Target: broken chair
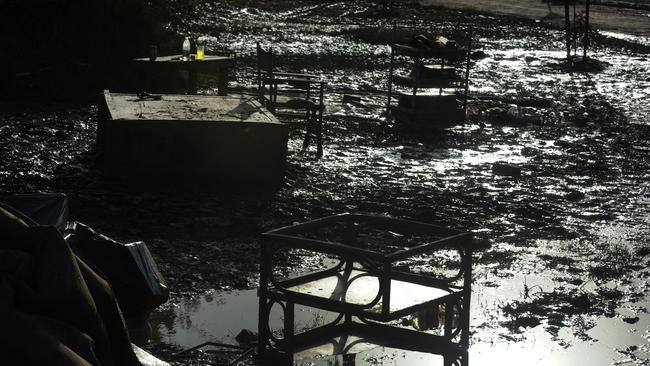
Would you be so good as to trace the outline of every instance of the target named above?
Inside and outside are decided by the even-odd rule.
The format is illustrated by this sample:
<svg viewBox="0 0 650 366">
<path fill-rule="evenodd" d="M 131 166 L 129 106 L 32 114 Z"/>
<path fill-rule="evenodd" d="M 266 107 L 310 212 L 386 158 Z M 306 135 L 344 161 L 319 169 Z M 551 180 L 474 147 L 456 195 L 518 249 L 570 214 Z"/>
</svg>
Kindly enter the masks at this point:
<svg viewBox="0 0 650 366">
<path fill-rule="evenodd" d="M 257 42 L 257 76 L 259 100 L 274 114 L 292 111 L 295 112 L 299 111 L 305 113 L 306 121 L 306 127 L 305 138 L 303 142 L 303 151 L 308 148 L 311 140 L 311 135 L 314 134 L 317 141 L 317 156 L 321 157 L 323 153 L 322 146 L 322 138 L 324 102 L 324 89 L 326 82 L 315 75 L 283 72 L 278 71 L 274 62 L 274 56 L 272 48 L 265 49 Z"/>
</svg>

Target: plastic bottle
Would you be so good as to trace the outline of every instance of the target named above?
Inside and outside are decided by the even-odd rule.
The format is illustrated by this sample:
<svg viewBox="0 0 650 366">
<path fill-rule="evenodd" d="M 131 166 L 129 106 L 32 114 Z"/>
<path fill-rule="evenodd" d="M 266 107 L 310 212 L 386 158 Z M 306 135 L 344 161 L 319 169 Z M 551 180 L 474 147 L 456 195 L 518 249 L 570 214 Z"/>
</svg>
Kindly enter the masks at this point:
<svg viewBox="0 0 650 366">
<path fill-rule="evenodd" d="M 187 60 L 189 59 L 190 51 L 190 42 L 188 37 L 185 37 L 182 47 L 182 54 L 183 60 Z"/>
<path fill-rule="evenodd" d="M 197 48 L 196 55 L 196 59 L 198 60 L 202 60 L 204 59 L 205 49 L 205 38 L 202 36 L 196 40 L 196 50 Z"/>
</svg>

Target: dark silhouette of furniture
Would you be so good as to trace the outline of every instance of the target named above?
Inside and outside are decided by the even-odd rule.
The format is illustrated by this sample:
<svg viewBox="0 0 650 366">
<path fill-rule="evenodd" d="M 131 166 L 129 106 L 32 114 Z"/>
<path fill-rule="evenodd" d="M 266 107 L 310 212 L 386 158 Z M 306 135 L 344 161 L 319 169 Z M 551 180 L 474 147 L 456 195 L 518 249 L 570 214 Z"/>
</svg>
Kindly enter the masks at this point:
<svg viewBox="0 0 650 366">
<path fill-rule="evenodd" d="M 381 4 L 384 12 L 393 12 L 394 10 L 395 0 L 381 0 Z"/>
<path fill-rule="evenodd" d="M 174 55 L 170 56 L 159 56 L 153 62 L 148 58 L 139 58 L 132 61 L 135 68 L 138 80 L 139 91 L 144 91 L 158 93 L 175 93 L 182 91 L 188 94 L 196 94 L 197 90 L 197 73 L 217 73 L 217 81 L 218 95 L 225 96 L 228 92 L 228 79 L 236 63 L 236 58 L 230 55 L 226 56 L 216 55 L 205 55 L 203 60 L 189 59 L 191 60 L 182 60 L 181 55 Z M 185 74 L 186 80 L 181 82 L 178 81 L 180 73 Z"/>
<path fill-rule="evenodd" d="M 257 43 L 257 72 L 258 94 L 261 102 L 274 114 L 292 111 L 300 113 L 305 113 L 305 117 L 307 126 L 303 143 L 303 151 L 309 147 L 312 134 L 314 134 L 317 141 L 317 156 L 321 157 L 323 153 L 322 144 L 324 100 L 324 88 L 326 83 L 317 76 L 308 74 L 281 72 L 276 69 L 275 59 L 272 48 L 266 50 Z"/>
<path fill-rule="evenodd" d="M 380 216 L 341 214 L 269 231 L 263 234 L 264 240 L 261 246 L 261 266 L 259 294 L 259 354 L 266 364 L 291 364 L 294 353 L 324 343 L 333 344 L 335 351 L 344 353 L 351 348 L 339 339 L 353 337 L 378 345 L 443 355 L 449 365 L 456 361 L 466 366 L 469 340 L 469 319 L 471 287 L 472 252 L 489 247 L 486 242 L 475 240 L 472 234 L 419 222 Z M 276 265 L 283 264 L 284 251 L 299 250 L 336 258 L 331 266 L 319 271 L 283 279 L 277 278 Z M 455 265 L 438 274 L 415 273 L 403 262 L 423 255 L 442 254 L 455 253 Z M 334 321 L 299 333 L 295 331 L 294 317 L 295 305 L 307 306 L 338 314 Z M 394 325 L 396 321 L 406 317 L 428 318 L 430 323 L 441 326 L 437 335 Z M 278 303 L 284 313 L 283 337 L 279 338 L 269 327 L 270 311 Z"/>
<path fill-rule="evenodd" d="M 408 44 L 391 44 L 391 59 L 388 80 L 388 90 L 387 113 L 395 117 L 398 121 L 417 122 L 423 125 L 443 128 L 465 119 L 469 86 L 471 43 L 471 31 L 467 48 L 461 47 L 454 42 L 439 36 L 437 40 L 430 40 L 423 36 L 417 36 Z"/>
</svg>

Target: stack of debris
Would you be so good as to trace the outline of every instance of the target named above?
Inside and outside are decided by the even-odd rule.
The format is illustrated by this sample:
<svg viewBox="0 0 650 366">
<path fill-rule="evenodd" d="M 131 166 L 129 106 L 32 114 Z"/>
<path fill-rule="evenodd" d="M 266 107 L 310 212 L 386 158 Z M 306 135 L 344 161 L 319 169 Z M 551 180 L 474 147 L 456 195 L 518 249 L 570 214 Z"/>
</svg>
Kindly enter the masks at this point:
<svg viewBox="0 0 650 366">
<path fill-rule="evenodd" d="M 153 309 L 167 300 L 169 293 L 144 243 L 122 245 L 77 222 L 67 226 L 68 205 L 64 194 L 29 194 L 10 197 L 0 204 L 0 294 L 0 316 L 3 320 L 4 331 L 0 335 L 0 348 L 7 350 L 3 357 L 11 364 L 53 364 L 81 366 L 92 365 L 122 365 L 165 364 L 133 346 L 123 314 L 142 326 Z"/>
</svg>

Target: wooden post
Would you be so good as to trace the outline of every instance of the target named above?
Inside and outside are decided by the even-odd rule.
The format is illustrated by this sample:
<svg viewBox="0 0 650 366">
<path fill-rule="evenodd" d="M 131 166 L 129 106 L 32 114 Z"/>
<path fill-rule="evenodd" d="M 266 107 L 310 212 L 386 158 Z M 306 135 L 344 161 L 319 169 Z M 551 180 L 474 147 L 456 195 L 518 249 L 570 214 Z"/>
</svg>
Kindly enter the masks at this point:
<svg viewBox="0 0 650 366">
<path fill-rule="evenodd" d="M 587 58 L 587 54 L 589 45 L 589 27 L 590 5 L 590 0 L 586 0 L 585 17 L 584 41 L 584 48 L 583 59 L 586 63 Z"/>
<path fill-rule="evenodd" d="M 567 62 L 570 62 L 571 58 L 571 26 L 570 13 L 569 0 L 565 0 L 565 28 L 566 38 L 567 58 Z"/>
</svg>

